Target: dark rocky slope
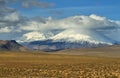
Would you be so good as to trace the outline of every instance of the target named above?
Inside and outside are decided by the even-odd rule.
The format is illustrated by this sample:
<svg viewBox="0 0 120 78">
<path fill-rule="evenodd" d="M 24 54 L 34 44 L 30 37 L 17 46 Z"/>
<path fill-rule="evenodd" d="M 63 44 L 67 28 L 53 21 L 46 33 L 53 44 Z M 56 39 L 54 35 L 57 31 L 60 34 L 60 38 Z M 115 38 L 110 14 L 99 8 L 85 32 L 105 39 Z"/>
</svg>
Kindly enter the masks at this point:
<svg viewBox="0 0 120 78">
<path fill-rule="evenodd" d="M 14 40 L 0 40 L 0 51 L 5 51 L 3 50 L 8 51 L 26 51 L 29 50 L 25 47 L 21 45 Z"/>
</svg>

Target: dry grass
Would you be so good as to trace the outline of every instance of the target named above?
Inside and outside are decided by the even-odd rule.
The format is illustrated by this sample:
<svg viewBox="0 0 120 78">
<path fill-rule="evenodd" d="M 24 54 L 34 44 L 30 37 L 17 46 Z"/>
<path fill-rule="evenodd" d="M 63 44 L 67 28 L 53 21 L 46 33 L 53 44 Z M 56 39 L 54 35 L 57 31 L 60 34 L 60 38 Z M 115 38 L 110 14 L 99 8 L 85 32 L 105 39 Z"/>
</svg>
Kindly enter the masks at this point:
<svg viewBox="0 0 120 78">
<path fill-rule="evenodd" d="M 120 78 L 120 58 L 96 57 L 85 56 L 69 55 L 61 55 L 53 54 L 35 53 L 27 53 L 20 52 L 22 53 L 16 52 L 1 52 L 0 55 L 0 78 Z"/>
</svg>

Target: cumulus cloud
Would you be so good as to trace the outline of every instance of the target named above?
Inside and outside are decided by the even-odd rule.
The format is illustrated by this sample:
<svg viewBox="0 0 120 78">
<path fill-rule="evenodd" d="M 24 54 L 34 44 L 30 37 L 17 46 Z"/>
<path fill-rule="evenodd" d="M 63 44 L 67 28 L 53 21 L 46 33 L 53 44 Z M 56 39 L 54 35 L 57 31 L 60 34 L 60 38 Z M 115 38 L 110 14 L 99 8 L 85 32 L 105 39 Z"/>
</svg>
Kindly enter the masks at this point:
<svg viewBox="0 0 120 78">
<path fill-rule="evenodd" d="M 25 37 L 26 43 L 28 41 L 37 40 L 41 40 L 45 39 L 45 38 L 44 34 L 41 34 L 40 32 L 32 31 L 34 32 L 29 32 L 23 35 L 24 39 Z"/>
<path fill-rule="evenodd" d="M 15 32 L 20 32 L 19 28 L 18 30 L 19 25 L 20 25 L 26 22 L 27 18 L 20 15 L 16 9 L 8 7 L 7 4 L 14 2 L 14 0 L 0 0 L 0 33 L 4 33 Z M 10 1 L 12 2 L 9 2 Z"/>
<path fill-rule="evenodd" d="M 0 0 L 0 28 L 2 28 L 0 31 L 1 32 L 4 30 L 2 29 L 6 27 L 10 29 L 8 30 L 11 30 L 11 32 L 20 32 L 21 30 L 20 31 L 19 26 L 24 25 L 22 24 L 28 23 L 26 21 L 30 20 L 30 18 L 26 18 L 25 16 L 20 15 L 18 11 L 16 9 L 9 7 L 8 8 L 8 4 L 11 4 L 15 2 L 19 2 L 21 5 L 22 6 L 31 7 L 35 7 L 46 8 L 51 6 L 54 4 L 50 3 L 44 2 L 36 0 Z M 40 18 L 42 19 L 38 18 L 40 19 L 33 18 L 31 19 L 37 21 L 38 20 L 42 22 L 44 22 L 44 19 Z M 12 31 L 11 29 L 12 27 Z M 4 31 L 3 33 L 5 33 Z"/>
<path fill-rule="evenodd" d="M 101 17 L 93 14 L 89 16 L 84 16 L 82 15 L 78 16 L 74 16 L 62 19 L 54 19 L 50 17 L 45 19 L 44 18 L 45 23 L 38 21 L 33 20 L 31 21 L 27 21 L 27 24 L 23 26 L 19 27 L 23 30 L 30 31 L 37 30 L 35 31 L 42 30 L 46 30 L 61 29 L 96 29 L 94 30 L 101 29 L 108 29 L 112 28 L 112 29 L 117 27 L 120 25 L 114 21 L 112 21 L 104 17 Z"/>
<path fill-rule="evenodd" d="M 44 2 L 36 0 L 25 0 L 22 2 L 22 6 L 25 8 L 34 7 L 47 8 L 51 7 L 55 4 L 52 3 Z"/>
<path fill-rule="evenodd" d="M 26 29 L 25 31 L 21 29 L 20 28 L 20 27 L 25 25 L 26 24 L 27 26 L 27 22 L 28 20 L 29 22 L 30 18 L 28 18 L 19 14 L 18 10 L 15 9 L 8 6 L 8 5 L 13 3 L 16 2 L 20 2 L 22 7 L 23 2 L 24 3 L 25 3 L 29 5 L 28 7 L 35 7 L 46 8 L 52 6 L 51 2 L 50 4 L 45 2 L 43 2 L 36 0 L 0 0 L 0 35 L 1 35 L 0 39 L 20 39 L 21 35 L 25 34 L 26 33 L 27 33 Z M 34 17 L 33 19 L 32 17 L 31 21 L 34 20 L 34 21 L 38 21 L 45 22 L 44 19 L 45 18 L 38 18 Z"/>
<path fill-rule="evenodd" d="M 48 8 L 54 6 L 54 4 L 52 3 L 50 3 L 38 0 L 0 0 L 0 5 L 4 6 L 2 5 L 7 4 L 18 2 L 20 2 L 21 6 L 24 8 L 30 8 L 35 7 L 44 8 Z"/>
<path fill-rule="evenodd" d="M 16 9 L 8 7 L 7 4 L 12 3 L 17 1 L 21 2 L 21 5 L 26 8 L 34 7 L 47 8 L 53 6 L 53 4 L 41 1 L 35 0 L 0 0 L 0 34 L 2 33 L 14 35 L 14 36 L 10 36 L 13 37 L 10 39 L 14 39 L 12 38 L 15 37 L 14 40 L 17 37 L 18 40 L 22 39 L 23 40 L 37 40 L 52 39 L 56 39 L 64 37 L 65 38 L 74 38 L 78 40 L 81 39 L 93 39 L 115 41 L 119 41 L 120 43 L 120 37 L 118 37 L 118 36 L 120 32 L 120 21 L 116 21 L 108 19 L 105 17 L 98 16 L 94 14 L 87 16 L 82 15 L 74 16 L 69 17 L 61 19 L 55 19 L 51 17 L 45 18 L 38 17 L 34 17 L 30 19 L 22 16 L 23 15 L 20 15 Z M 15 35 L 16 33 L 19 34 L 19 38 L 17 35 Z M 61 13 L 59 12 L 55 12 L 59 14 Z M 117 39 L 116 37 L 117 35 Z M 64 35 L 65 34 L 67 35 Z"/>
<path fill-rule="evenodd" d="M 80 39 L 85 40 L 89 40 L 93 42 L 94 42 L 94 40 L 98 41 L 109 42 L 114 41 L 112 42 L 119 41 L 120 41 L 119 39 L 120 39 L 120 38 L 111 38 L 115 35 L 116 31 L 118 36 L 120 31 L 120 26 L 119 21 L 116 21 L 108 19 L 105 17 L 98 16 L 94 14 L 87 16 L 82 15 L 76 16 L 72 16 L 67 18 L 59 19 L 54 19 L 50 17 L 49 17 L 43 20 L 46 22 L 42 22 L 34 20 L 27 21 L 27 23 L 21 26 L 20 25 L 20 30 L 27 31 L 26 36 L 27 37 L 31 36 L 31 39 L 33 39 L 34 35 L 28 33 L 33 33 L 33 31 L 34 31 L 38 32 L 39 36 L 41 34 L 43 35 L 42 38 L 39 39 L 39 37 L 37 38 L 35 38 L 40 40 L 43 39 L 44 41 L 44 37 L 46 39 L 57 39 L 66 38 L 79 40 Z M 48 33 L 52 33 L 52 35 L 49 35 L 49 37 L 46 38 L 45 36 L 47 35 L 48 36 Z M 110 36 L 112 35 L 112 37 Z M 24 38 L 24 35 L 23 36 Z"/>
<path fill-rule="evenodd" d="M 14 22 L 19 21 L 20 18 L 18 13 L 14 12 L 14 13 L 9 14 L 3 17 L 4 22 L 5 21 Z"/>
<path fill-rule="evenodd" d="M 0 29 L 0 33 L 7 33 L 11 32 L 11 29 L 7 27 L 2 28 Z"/>
</svg>

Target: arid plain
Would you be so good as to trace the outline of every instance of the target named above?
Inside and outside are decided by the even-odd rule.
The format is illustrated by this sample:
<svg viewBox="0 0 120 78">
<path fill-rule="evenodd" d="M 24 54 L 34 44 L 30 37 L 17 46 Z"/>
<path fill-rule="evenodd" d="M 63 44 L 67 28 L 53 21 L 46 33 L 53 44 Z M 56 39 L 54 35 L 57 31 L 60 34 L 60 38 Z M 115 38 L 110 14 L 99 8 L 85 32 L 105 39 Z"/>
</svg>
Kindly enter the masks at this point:
<svg viewBox="0 0 120 78">
<path fill-rule="evenodd" d="M 0 78 L 120 78 L 120 50 L 119 46 L 114 46 L 112 47 L 103 48 L 85 49 L 77 49 L 67 50 L 56 52 L 49 53 L 39 52 L 11 52 L 1 51 L 0 54 Z M 78 55 L 76 54 L 77 52 L 78 54 Z M 99 53 L 102 52 L 101 54 Z"/>
</svg>

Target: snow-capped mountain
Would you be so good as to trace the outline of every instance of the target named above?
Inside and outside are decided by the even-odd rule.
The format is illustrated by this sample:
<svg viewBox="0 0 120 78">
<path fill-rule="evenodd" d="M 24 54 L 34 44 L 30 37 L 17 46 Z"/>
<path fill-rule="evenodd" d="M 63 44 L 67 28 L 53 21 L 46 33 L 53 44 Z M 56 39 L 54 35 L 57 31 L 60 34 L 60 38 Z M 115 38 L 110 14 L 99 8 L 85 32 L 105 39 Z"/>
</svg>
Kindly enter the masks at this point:
<svg viewBox="0 0 120 78">
<path fill-rule="evenodd" d="M 102 35 L 97 32 L 94 31 L 94 32 L 91 30 L 86 30 L 88 31 L 84 30 L 80 31 L 76 29 L 77 30 L 72 30 L 72 29 L 70 30 L 64 30 L 56 34 L 53 32 L 52 34 L 52 32 L 45 33 L 40 36 L 38 35 L 42 33 L 40 33 L 34 34 L 32 38 L 31 35 L 32 34 L 25 34 L 29 36 L 25 36 L 29 38 L 27 38 L 27 43 L 23 44 L 23 45 L 33 49 L 40 50 L 48 51 L 59 50 L 73 48 L 78 48 L 93 47 L 98 47 L 108 45 L 113 45 L 119 42 L 115 40 L 112 39 L 114 38 L 110 38 L 102 34 Z"/>
<path fill-rule="evenodd" d="M 46 39 L 46 37 L 44 36 L 45 35 L 38 32 L 31 32 L 29 33 L 23 35 L 23 36 L 25 40 L 23 41 L 25 42 L 30 41 L 28 42 L 33 41 L 34 41 Z"/>
<path fill-rule="evenodd" d="M 94 15 L 89 15 L 91 16 L 77 16 L 69 17 L 64 19 L 58 20 L 47 20 L 46 23 L 42 24 L 40 22 L 40 30 L 38 27 L 37 31 L 28 32 L 22 36 L 22 40 L 23 42 L 27 42 L 26 46 L 27 46 L 34 49 L 49 50 L 56 50 L 72 48 L 89 47 L 95 47 L 99 46 L 110 45 L 119 44 L 120 42 L 120 23 L 118 22 L 107 19 L 107 18 Z"/>
<path fill-rule="evenodd" d="M 69 30 L 66 30 L 56 35 L 51 38 L 53 41 L 59 41 L 72 42 L 79 42 L 77 43 L 81 42 L 85 42 L 83 41 L 96 44 L 102 43 L 107 44 L 112 44 L 112 42 L 109 38 L 109 41 L 107 38 L 100 36 L 102 35 L 97 34 L 97 31 L 96 33 L 90 30 L 80 30 L 82 31 L 75 29 L 77 30 L 71 30 L 73 29 Z"/>
</svg>

